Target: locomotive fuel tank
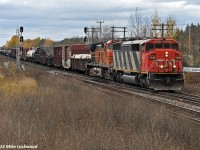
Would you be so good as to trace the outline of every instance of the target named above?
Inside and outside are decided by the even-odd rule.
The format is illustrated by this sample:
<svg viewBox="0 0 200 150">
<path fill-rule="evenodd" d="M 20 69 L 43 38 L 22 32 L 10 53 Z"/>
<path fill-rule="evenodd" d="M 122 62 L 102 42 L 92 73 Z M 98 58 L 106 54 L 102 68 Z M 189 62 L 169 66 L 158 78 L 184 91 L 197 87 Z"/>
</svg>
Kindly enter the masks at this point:
<svg viewBox="0 0 200 150">
<path fill-rule="evenodd" d="M 123 82 L 136 85 L 139 85 L 139 83 L 137 75 L 127 75 L 125 74 L 121 76 L 121 77 L 123 81 Z"/>
</svg>

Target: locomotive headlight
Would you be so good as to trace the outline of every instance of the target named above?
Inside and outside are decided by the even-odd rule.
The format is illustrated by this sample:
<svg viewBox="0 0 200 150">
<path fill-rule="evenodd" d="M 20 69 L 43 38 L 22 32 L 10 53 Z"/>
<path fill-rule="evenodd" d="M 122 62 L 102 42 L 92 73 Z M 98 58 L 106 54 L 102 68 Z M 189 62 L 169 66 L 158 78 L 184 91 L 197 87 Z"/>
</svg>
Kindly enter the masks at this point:
<svg viewBox="0 0 200 150">
<path fill-rule="evenodd" d="M 151 54 L 149 57 L 150 60 L 155 60 L 156 58 L 156 54 Z"/>
<path fill-rule="evenodd" d="M 175 55 L 176 57 L 175 56 L 176 60 L 181 60 L 181 56 L 180 56 L 177 54 Z"/>
<path fill-rule="evenodd" d="M 174 70 L 176 67 L 176 65 L 173 65 Z"/>
<path fill-rule="evenodd" d="M 160 65 L 160 67 L 162 70 L 164 66 L 162 65 Z"/>
<path fill-rule="evenodd" d="M 168 57 L 168 52 L 166 50 L 165 54 L 165 57 Z"/>
</svg>

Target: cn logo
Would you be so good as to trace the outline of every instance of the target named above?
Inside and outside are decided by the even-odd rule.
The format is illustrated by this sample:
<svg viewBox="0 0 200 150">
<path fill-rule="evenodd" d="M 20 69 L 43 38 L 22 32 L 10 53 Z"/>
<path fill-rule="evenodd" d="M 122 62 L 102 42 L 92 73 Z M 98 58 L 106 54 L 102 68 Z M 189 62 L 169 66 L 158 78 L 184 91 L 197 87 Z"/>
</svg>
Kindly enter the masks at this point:
<svg viewBox="0 0 200 150">
<path fill-rule="evenodd" d="M 169 60 L 159 59 L 157 60 L 156 61 L 156 66 L 159 67 L 161 65 L 163 65 L 163 68 L 169 68 L 169 67 L 174 65 L 175 63 L 175 59 Z"/>
</svg>

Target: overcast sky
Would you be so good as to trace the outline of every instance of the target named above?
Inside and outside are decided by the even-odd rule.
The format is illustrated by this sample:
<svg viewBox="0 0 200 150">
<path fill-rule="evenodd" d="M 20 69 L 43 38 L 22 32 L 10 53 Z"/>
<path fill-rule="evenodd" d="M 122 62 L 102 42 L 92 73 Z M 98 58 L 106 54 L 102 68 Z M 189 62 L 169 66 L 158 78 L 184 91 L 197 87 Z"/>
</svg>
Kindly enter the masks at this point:
<svg viewBox="0 0 200 150">
<path fill-rule="evenodd" d="M 29 38 L 33 39 L 37 37 L 45 38 L 49 38 L 53 40 L 60 40 L 71 37 L 76 36 L 84 36 L 83 29 L 86 25 L 89 27 L 93 25 L 97 25 L 96 22 L 100 20 L 105 21 L 103 25 L 128 26 L 128 19 L 138 6 L 141 11 L 142 15 L 149 17 L 155 12 L 155 9 L 157 9 L 159 16 L 164 20 L 167 16 L 172 15 L 177 19 L 180 26 L 184 26 L 185 24 L 196 23 L 200 22 L 200 1 L 198 0 L 156 0 L 0 0 L 0 45 L 5 44 L 16 32 L 17 26 L 24 26 L 24 32 L 23 34 L 25 39 Z"/>
</svg>

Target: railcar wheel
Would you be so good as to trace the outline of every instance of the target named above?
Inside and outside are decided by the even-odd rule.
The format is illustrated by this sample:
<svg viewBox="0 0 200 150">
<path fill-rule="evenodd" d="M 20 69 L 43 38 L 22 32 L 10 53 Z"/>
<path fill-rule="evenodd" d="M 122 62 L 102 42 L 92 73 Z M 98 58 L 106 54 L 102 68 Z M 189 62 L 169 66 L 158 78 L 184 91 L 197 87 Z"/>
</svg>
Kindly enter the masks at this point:
<svg viewBox="0 0 200 150">
<path fill-rule="evenodd" d="M 117 83 L 118 82 L 123 83 L 123 79 L 121 78 L 122 74 L 123 73 L 118 72 L 116 76 Z"/>
<path fill-rule="evenodd" d="M 149 88 L 149 82 L 147 78 L 147 76 L 140 76 L 139 78 L 139 82 L 140 86 L 145 88 Z"/>
<path fill-rule="evenodd" d="M 102 70 L 102 78 L 104 78 L 105 80 L 106 75 L 106 71 L 104 70 Z"/>
</svg>

